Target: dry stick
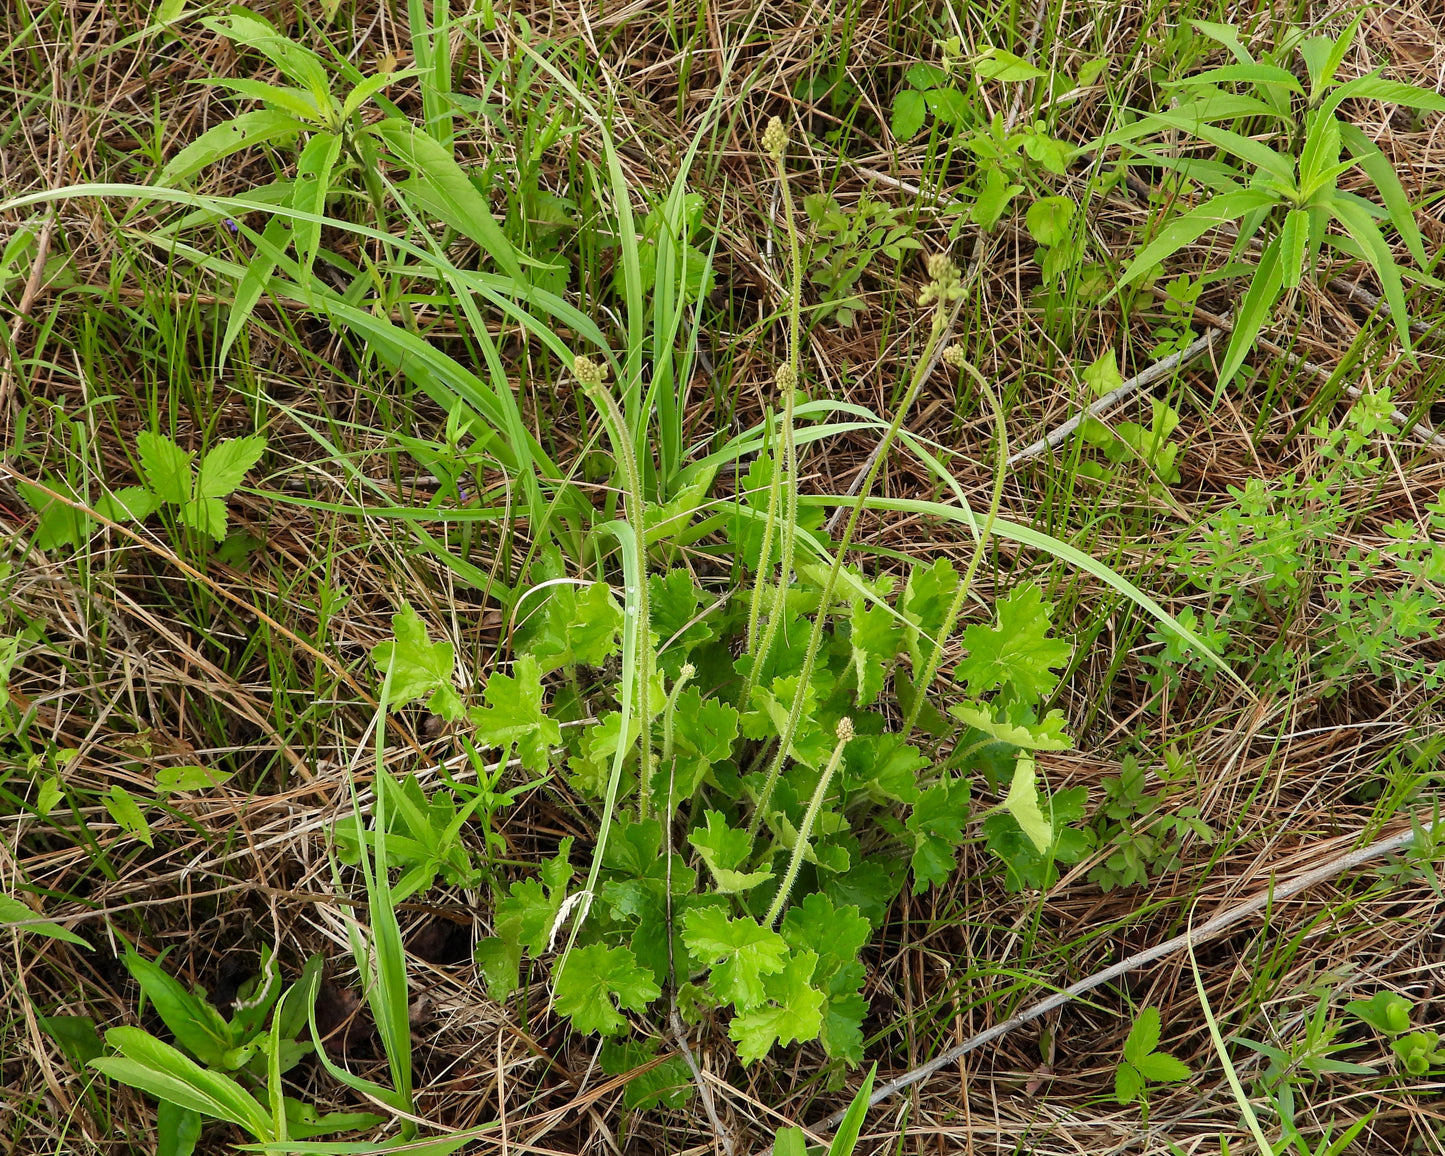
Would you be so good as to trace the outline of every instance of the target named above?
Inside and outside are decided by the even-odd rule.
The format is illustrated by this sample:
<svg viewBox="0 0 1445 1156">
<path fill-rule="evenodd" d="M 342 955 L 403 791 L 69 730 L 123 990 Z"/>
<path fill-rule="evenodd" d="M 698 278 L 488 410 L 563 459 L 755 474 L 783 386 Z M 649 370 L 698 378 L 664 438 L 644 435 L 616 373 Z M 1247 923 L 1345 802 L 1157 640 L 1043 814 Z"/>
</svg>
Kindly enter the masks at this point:
<svg viewBox="0 0 1445 1156">
<path fill-rule="evenodd" d="M 870 1107 L 956 1061 L 964 1055 L 1110 981 L 1171 954 L 1190 944 L 1199 944 L 1218 937 L 1223 931 L 1267 906 L 1286 901 L 1302 891 L 1373 858 L 1396 851 L 1410 843 L 1416 834 L 1413 826 L 1361 849 L 1348 852 L 1279 886 L 1266 887 L 1238 905 L 1215 916 L 1197 928 L 1135 954 L 1043 1000 L 1019 1014 L 979 1034 L 876 1090 L 868 1101 Z M 841 1121 L 845 1112 L 839 1110 L 817 1126 L 819 1131 L 833 1131 Z M 1437 824 L 1422 824 L 1422 829 L 1428 836 Z"/>
<path fill-rule="evenodd" d="M 52 237 L 56 224 L 56 212 L 53 208 L 42 226 L 32 267 L 11 327 L 12 348 L 0 370 L 0 411 L 8 406 L 15 384 L 13 349 L 23 322 L 28 319 L 42 283 Z"/>
<path fill-rule="evenodd" d="M 1038 456 L 1060 445 L 1088 418 L 1099 418 L 1127 399 L 1134 392 L 1168 374 L 1191 361 L 1210 348 L 1220 334 L 1226 332 L 1225 328 L 1213 327 L 1183 350 L 1160 359 L 1053 430 L 1045 437 L 1011 456 L 1006 463 L 1009 468 Z"/>
</svg>

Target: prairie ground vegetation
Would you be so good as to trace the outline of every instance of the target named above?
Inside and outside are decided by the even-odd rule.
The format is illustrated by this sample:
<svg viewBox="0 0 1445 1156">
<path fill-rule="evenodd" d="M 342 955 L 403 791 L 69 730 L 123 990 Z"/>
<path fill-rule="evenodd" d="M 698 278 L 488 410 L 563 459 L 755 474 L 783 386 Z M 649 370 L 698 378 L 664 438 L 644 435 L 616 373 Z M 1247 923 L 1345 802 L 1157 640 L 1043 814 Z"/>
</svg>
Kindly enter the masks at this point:
<svg viewBox="0 0 1445 1156">
<path fill-rule="evenodd" d="M 1438 3 L 1180 0 L 533 4 L 530 0 L 274 0 L 88 4 L 10 0 L 0 26 L 0 666 L 0 1136 L 11 1153 L 975 1153 L 1445 1154 L 1440 790 L 1445 744 L 1445 359 L 1445 14 Z"/>
</svg>

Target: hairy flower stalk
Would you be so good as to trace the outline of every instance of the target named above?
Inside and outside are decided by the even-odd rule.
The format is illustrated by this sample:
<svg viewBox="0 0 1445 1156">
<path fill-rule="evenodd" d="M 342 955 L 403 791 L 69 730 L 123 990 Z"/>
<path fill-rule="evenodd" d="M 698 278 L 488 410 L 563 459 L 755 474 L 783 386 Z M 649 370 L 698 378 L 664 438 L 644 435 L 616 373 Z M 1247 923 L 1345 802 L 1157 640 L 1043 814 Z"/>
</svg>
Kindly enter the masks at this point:
<svg viewBox="0 0 1445 1156">
<path fill-rule="evenodd" d="M 850 514 L 823 586 L 818 608 L 804 653 L 796 690 L 785 727 L 770 763 L 766 779 L 749 824 L 748 836 L 754 838 L 798 729 L 808 686 L 843 563 L 856 531 L 858 521 L 889 452 L 928 375 L 934 351 L 961 307 L 964 290 L 958 270 L 947 254 L 935 254 L 928 259 L 929 282 L 920 295 L 919 304 L 934 306 L 929 337 L 916 363 L 911 380 L 852 505 Z"/>
<path fill-rule="evenodd" d="M 782 619 L 794 558 L 798 502 L 797 465 L 794 414 L 800 367 L 800 327 L 802 268 L 801 247 L 784 159 L 788 137 L 780 119 L 773 117 L 763 135 L 763 147 L 774 160 L 784 209 L 791 259 L 788 360 L 777 372 L 776 383 L 783 402 L 781 429 L 783 460 L 775 463 L 770 481 L 768 509 L 763 544 L 749 616 L 747 643 L 752 660 L 746 679 L 741 704 L 747 710 L 753 689 L 774 642 Z M 757 633 L 761 603 L 771 569 L 770 552 L 781 497 L 782 506 L 779 578 L 761 640 Z"/>
<path fill-rule="evenodd" d="M 991 408 L 995 423 L 997 438 L 995 477 L 988 514 L 976 542 L 973 554 L 943 620 L 933 647 L 922 671 L 916 672 L 911 705 L 901 732 L 905 737 L 911 733 L 922 709 L 926 694 L 940 668 L 946 643 L 951 634 L 984 554 L 1000 509 L 1007 458 L 1005 422 L 1000 400 L 979 371 L 967 360 L 961 347 L 955 344 L 944 350 L 940 358 L 952 368 L 972 375 Z"/>
<path fill-rule="evenodd" d="M 790 894 L 800 868 L 816 818 L 847 744 L 854 737 L 854 728 L 850 718 L 844 717 L 837 725 L 835 747 L 815 789 L 798 831 L 787 871 L 765 918 L 763 926 L 771 927 L 776 923 Z"/>
</svg>

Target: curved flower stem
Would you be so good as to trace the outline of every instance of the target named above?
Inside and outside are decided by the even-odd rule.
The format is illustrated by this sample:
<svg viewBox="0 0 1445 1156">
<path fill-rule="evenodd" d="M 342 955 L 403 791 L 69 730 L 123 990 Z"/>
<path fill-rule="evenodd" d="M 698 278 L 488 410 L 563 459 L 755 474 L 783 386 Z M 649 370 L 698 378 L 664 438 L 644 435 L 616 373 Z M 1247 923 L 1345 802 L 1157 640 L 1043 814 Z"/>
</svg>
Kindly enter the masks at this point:
<svg viewBox="0 0 1445 1156">
<path fill-rule="evenodd" d="M 859 518 L 889 450 L 927 377 L 935 348 L 962 306 L 962 291 L 956 271 L 946 257 L 930 258 L 930 272 L 935 278 L 925 290 L 920 304 L 936 303 L 929 338 L 915 366 L 912 378 L 889 427 L 880 443 L 881 448 L 858 492 L 824 584 L 803 659 L 796 690 L 785 727 L 771 761 L 763 789 L 758 797 L 748 830 L 749 839 L 754 838 L 798 729 L 808 686 L 845 556 L 853 540 Z M 954 302 L 952 312 L 945 316 L 949 302 Z"/>
<path fill-rule="evenodd" d="M 839 721 L 835 747 L 814 792 L 799 828 L 786 874 L 763 922 L 764 927 L 774 927 L 790 894 L 807 848 L 808 840 L 831 781 L 841 760 L 844 749 L 854 734 L 852 720 L 846 717 Z"/>
<path fill-rule="evenodd" d="M 916 678 L 913 690 L 913 699 L 901 732 L 906 740 L 913 730 L 923 705 L 927 691 L 942 664 L 944 648 L 956 622 L 982 559 L 1001 506 L 1002 491 L 1007 464 L 1006 427 L 1001 404 L 996 394 L 976 368 L 961 356 L 947 357 L 955 350 L 952 346 L 945 356 L 950 363 L 972 375 L 990 405 L 994 418 L 998 442 L 995 469 L 995 478 L 990 506 L 969 564 L 948 609 L 925 667 Z"/>
</svg>

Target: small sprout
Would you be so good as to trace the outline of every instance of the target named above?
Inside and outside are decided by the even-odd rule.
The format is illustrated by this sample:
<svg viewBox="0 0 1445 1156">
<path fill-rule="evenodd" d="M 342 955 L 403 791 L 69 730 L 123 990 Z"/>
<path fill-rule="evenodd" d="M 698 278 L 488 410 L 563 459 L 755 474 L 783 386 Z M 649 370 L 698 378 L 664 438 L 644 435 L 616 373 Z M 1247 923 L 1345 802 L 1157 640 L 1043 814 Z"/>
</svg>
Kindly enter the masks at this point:
<svg viewBox="0 0 1445 1156">
<path fill-rule="evenodd" d="M 574 373 L 579 383 L 585 387 L 600 386 L 606 379 L 608 370 L 605 363 L 598 363 L 583 355 L 579 355 L 574 358 Z"/>
<path fill-rule="evenodd" d="M 788 134 L 780 118 L 775 116 L 770 119 L 762 136 L 761 142 L 764 151 L 775 160 L 780 160 L 786 150 L 789 140 Z"/>
</svg>

